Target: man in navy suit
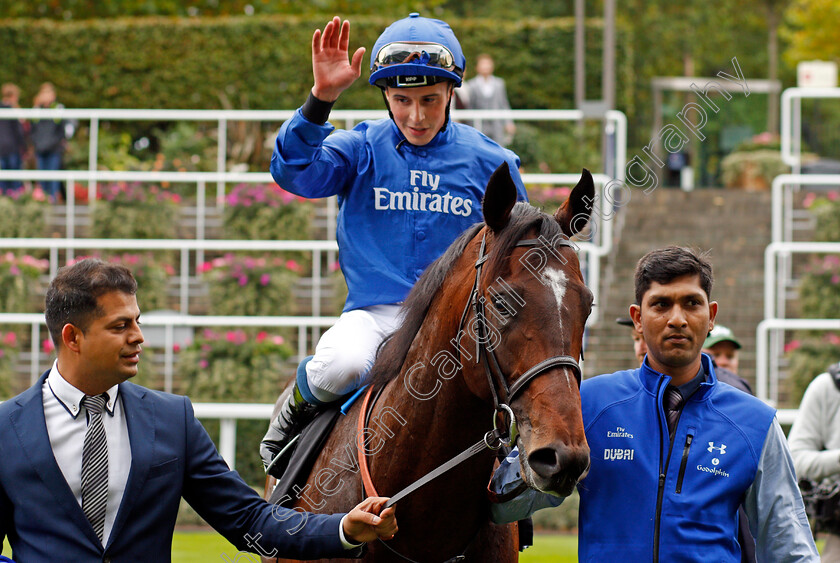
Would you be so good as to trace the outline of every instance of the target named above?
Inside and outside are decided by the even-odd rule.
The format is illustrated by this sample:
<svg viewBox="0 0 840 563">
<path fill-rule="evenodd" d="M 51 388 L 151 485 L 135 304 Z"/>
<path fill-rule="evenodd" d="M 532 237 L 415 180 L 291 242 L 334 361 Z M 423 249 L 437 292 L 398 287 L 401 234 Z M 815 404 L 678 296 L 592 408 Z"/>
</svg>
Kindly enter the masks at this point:
<svg viewBox="0 0 840 563">
<path fill-rule="evenodd" d="M 194 414 L 188 398 L 150 390 L 125 381 L 136 374 L 143 340 L 136 297 L 136 282 L 128 269 L 89 258 L 60 270 L 46 294 L 46 320 L 59 357 L 33 388 L 0 405 L 0 546 L 7 535 L 18 563 L 34 561 L 170 561 L 174 525 L 181 496 L 236 548 L 264 555 L 307 559 L 360 556 L 363 542 L 391 538 L 397 529 L 393 508 L 382 510 L 386 498 L 369 498 L 345 515 L 318 515 L 298 512 L 266 503 L 228 467 Z"/>
</svg>

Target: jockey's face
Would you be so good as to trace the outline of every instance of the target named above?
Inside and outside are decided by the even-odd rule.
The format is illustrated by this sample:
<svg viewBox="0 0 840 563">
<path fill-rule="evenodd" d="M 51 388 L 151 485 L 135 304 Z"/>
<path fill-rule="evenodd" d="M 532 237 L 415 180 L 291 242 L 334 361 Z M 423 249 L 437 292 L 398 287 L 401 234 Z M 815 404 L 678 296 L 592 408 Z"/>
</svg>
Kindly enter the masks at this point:
<svg viewBox="0 0 840 563">
<path fill-rule="evenodd" d="M 442 128 L 446 118 L 446 108 L 449 102 L 453 87 L 450 82 L 442 82 L 428 86 L 409 88 L 386 88 L 385 93 L 395 122 L 402 133 L 411 144 L 418 146 L 423 146 L 429 143 Z"/>
</svg>

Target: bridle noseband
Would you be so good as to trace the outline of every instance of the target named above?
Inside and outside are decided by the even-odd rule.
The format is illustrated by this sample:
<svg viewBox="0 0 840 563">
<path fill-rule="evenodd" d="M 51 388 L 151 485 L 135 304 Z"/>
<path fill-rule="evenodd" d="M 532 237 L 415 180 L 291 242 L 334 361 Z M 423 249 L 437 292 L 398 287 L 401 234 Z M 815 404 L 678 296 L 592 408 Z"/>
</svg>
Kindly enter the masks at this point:
<svg viewBox="0 0 840 563">
<path fill-rule="evenodd" d="M 568 355 L 559 355 L 548 358 L 532 366 L 510 385 L 501 369 L 493 347 L 488 348 L 486 344 L 489 331 L 484 299 L 479 297 L 479 291 L 482 268 L 490 255 L 485 253 L 486 245 L 486 231 L 482 237 L 478 258 L 475 264 L 476 273 L 471 293 L 461 317 L 456 338 L 457 349 L 460 357 L 460 343 L 467 314 L 471 305 L 476 321 L 476 362 L 481 361 L 483 365 L 493 399 L 495 413 L 501 413 L 509 418 L 509 429 L 505 445 L 509 446 L 516 438 L 516 422 L 510 405 L 528 384 L 538 376 L 553 368 L 563 366 L 571 368 L 580 387 L 582 373 L 578 360 Z M 523 239 L 516 243 L 515 247 L 535 247 L 545 243 L 540 239 Z M 560 236 L 559 245 L 574 248 L 572 241 Z M 496 425 L 496 418 L 494 414 L 494 429 Z M 500 401 L 500 391 L 504 391 Z"/>
</svg>

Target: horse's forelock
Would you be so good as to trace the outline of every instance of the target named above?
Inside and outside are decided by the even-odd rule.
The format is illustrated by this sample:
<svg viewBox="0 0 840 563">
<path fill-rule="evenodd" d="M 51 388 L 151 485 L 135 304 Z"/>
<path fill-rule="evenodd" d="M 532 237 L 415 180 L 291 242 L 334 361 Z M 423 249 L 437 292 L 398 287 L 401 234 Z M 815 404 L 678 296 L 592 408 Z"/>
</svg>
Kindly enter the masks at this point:
<svg viewBox="0 0 840 563">
<path fill-rule="evenodd" d="M 551 216 L 543 212 L 539 209 L 523 202 L 518 202 L 514 208 L 509 223 L 502 231 L 497 234 L 487 266 L 487 273 L 489 281 L 495 280 L 499 276 L 505 275 L 508 261 L 510 254 L 518 242 L 524 239 L 531 231 L 537 231 L 537 235 L 549 241 L 562 234 L 562 230 L 558 222 Z"/>
</svg>

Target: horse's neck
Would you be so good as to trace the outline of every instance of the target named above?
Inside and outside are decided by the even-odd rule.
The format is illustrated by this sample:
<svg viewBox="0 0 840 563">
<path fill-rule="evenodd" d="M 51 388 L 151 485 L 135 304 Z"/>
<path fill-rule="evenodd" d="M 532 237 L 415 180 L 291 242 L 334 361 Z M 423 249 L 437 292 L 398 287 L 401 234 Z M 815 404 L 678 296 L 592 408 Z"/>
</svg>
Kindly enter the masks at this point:
<svg viewBox="0 0 840 563">
<path fill-rule="evenodd" d="M 409 471 L 421 475 L 438 466 L 476 442 L 492 427 L 492 406 L 471 392 L 464 379 L 464 370 L 459 370 L 452 377 L 448 371 L 457 362 L 464 362 L 464 369 L 474 369 L 475 351 L 467 352 L 468 344 L 474 342 L 469 338 L 462 338 L 461 351 L 456 348 L 461 308 L 466 304 L 467 292 L 460 281 L 450 292 L 444 292 L 434 300 L 426 317 L 426 321 L 418 332 L 397 379 L 391 382 L 379 401 L 380 405 L 391 405 L 405 422 L 401 429 L 397 430 L 387 445 L 388 449 L 403 458 L 408 455 L 415 459 Z M 468 462 L 488 464 L 488 472 L 492 463 L 484 460 Z M 458 315 L 452 315 L 457 308 Z"/>
</svg>

